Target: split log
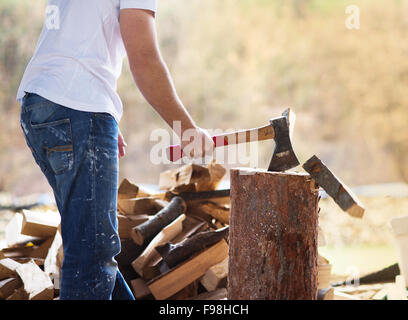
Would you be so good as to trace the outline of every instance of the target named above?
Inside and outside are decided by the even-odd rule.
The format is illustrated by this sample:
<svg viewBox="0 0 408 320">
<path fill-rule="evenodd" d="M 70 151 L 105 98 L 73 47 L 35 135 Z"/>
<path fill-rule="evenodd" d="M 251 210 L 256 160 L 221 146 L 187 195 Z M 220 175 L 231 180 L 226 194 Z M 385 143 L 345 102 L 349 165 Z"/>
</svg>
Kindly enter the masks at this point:
<svg viewBox="0 0 408 320">
<path fill-rule="evenodd" d="M 333 295 L 333 300 L 361 300 L 361 299 L 355 296 L 345 293 L 341 292 L 337 290 L 334 290 Z"/>
<path fill-rule="evenodd" d="M 194 281 L 167 299 L 168 300 L 187 300 L 191 297 L 193 296 L 197 296 L 198 292 L 198 280 Z"/>
<path fill-rule="evenodd" d="M 131 230 L 135 227 L 147 221 L 148 221 L 150 216 L 146 214 L 142 215 L 123 215 L 119 214 L 117 215 L 118 221 L 118 229 L 119 235 L 121 239 L 131 239 Z"/>
<path fill-rule="evenodd" d="M 203 166 L 195 164 L 188 164 L 181 167 L 163 172 L 160 174 L 159 183 L 159 188 L 162 190 L 170 190 L 179 192 L 184 191 L 198 191 L 215 190 L 218 186 L 227 171 L 223 166 L 213 161 L 206 166 Z"/>
<path fill-rule="evenodd" d="M 220 263 L 215 265 L 208 269 L 204 276 L 200 279 L 200 283 L 204 286 L 207 291 L 213 291 L 217 289 L 217 288 L 226 287 L 227 282 L 228 270 L 228 258 L 226 258 Z"/>
<path fill-rule="evenodd" d="M 403 217 L 393 218 L 390 222 L 397 247 L 399 252 L 398 259 L 399 266 L 401 273 L 404 277 L 406 281 L 406 287 L 408 287 L 408 216 L 401 216 Z"/>
<path fill-rule="evenodd" d="M 183 227 L 182 232 L 177 235 L 172 241 L 172 243 L 178 243 L 198 232 L 203 231 L 207 228 L 206 222 L 196 219 L 188 215 L 183 221 Z M 156 250 L 153 251 L 157 254 L 151 260 L 151 262 L 146 265 L 143 269 L 143 278 L 149 280 L 153 279 L 161 274 L 161 270 L 166 266 L 161 266 L 164 262 L 161 257 Z"/>
<path fill-rule="evenodd" d="M 143 214 L 151 215 L 156 213 L 164 207 L 167 203 L 162 200 L 158 202 L 158 199 L 154 197 L 144 197 L 142 198 L 119 199 L 117 204 L 119 212 L 124 215 L 145 215 Z"/>
<path fill-rule="evenodd" d="M 307 161 L 307 162 L 303 164 L 303 167 L 313 178 L 333 199 L 339 206 L 342 210 L 346 212 L 351 216 L 360 218 L 363 216 L 365 209 L 361 202 L 359 200 L 347 186 L 327 168 L 319 158 L 314 156 Z"/>
<path fill-rule="evenodd" d="M 15 270 L 24 284 L 24 290 L 26 291 L 29 300 L 52 300 L 54 295 L 54 287 L 52 282 L 49 276 L 43 271 L 42 271 L 34 261 L 29 262 L 21 265 Z"/>
<path fill-rule="evenodd" d="M 49 249 L 54 239 L 54 237 L 50 237 L 48 238 L 38 246 L 34 248 L 35 249 L 31 252 L 29 257 L 34 258 L 45 259 L 47 255 Z"/>
<path fill-rule="evenodd" d="M 156 249 L 162 257 L 166 263 L 169 268 L 172 268 L 183 261 L 187 259 L 193 255 L 218 242 L 222 239 L 228 237 L 229 227 L 225 227 L 218 230 L 211 231 L 201 232 L 177 244 L 167 243 L 161 246 L 156 247 Z"/>
<path fill-rule="evenodd" d="M 368 284 L 381 283 L 394 282 L 396 276 L 400 275 L 400 269 L 398 263 L 392 265 L 378 271 L 372 272 L 360 277 L 355 279 L 351 279 L 350 281 L 342 281 L 330 284 L 335 287 L 346 285 L 357 285 L 355 284 L 362 285 Z"/>
<path fill-rule="evenodd" d="M 229 224 L 230 210 L 229 206 L 221 205 L 220 204 L 210 201 L 206 201 L 199 204 L 194 208 L 188 210 L 194 215 L 202 216 L 203 215 L 212 216 L 210 217 L 214 218 L 224 224 Z"/>
<path fill-rule="evenodd" d="M 125 280 L 130 287 L 132 280 L 139 277 L 131 265 L 132 261 L 137 257 L 143 252 L 144 246 L 140 246 L 134 243 L 133 239 L 121 239 L 121 250 L 119 254 L 115 258 L 118 264 L 118 268 L 122 274 Z"/>
<path fill-rule="evenodd" d="M 228 255 L 228 246 L 224 239 L 220 241 L 177 267 L 170 270 L 166 273 L 154 279 L 147 284 L 154 297 L 158 300 L 167 299 L 194 281 L 200 278 L 209 268 L 225 259 Z"/>
<path fill-rule="evenodd" d="M 183 199 L 179 197 L 174 197 L 166 207 L 162 209 L 151 219 L 133 228 L 131 232 L 131 236 L 134 242 L 139 245 L 142 245 L 150 241 L 166 226 L 186 211 L 186 205 Z"/>
<path fill-rule="evenodd" d="M 317 298 L 318 246 L 318 190 L 311 188 L 310 176 L 302 173 L 288 172 L 273 172 L 244 168 L 231 169 L 231 206 L 229 248 L 228 299 L 233 300 L 249 299 L 274 300 L 313 300 Z"/>
<path fill-rule="evenodd" d="M 47 238 L 52 237 L 56 232 L 61 220 L 58 212 L 50 211 L 40 212 L 42 211 L 35 211 L 23 210 L 23 219 L 21 231 L 22 234 L 36 237 Z"/>
<path fill-rule="evenodd" d="M 217 189 L 218 186 L 221 181 L 225 175 L 226 174 L 226 170 L 222 165 L 217 163 L 214 160 L 206 166 L 209 172 L 210 178 L 211 179 L 207 180 L 199 181 L 196 185 L 197 192 L 198 191 L 213 190 Z"/>
<path fill-rule="evenodd" d="M 177 187 L 184 187 L 189 185 L 193 185 L 197 182 L 201 181 L 202 182 L 206 181 L 210 181 L 210 174 L 208 169 L 204 166 L 199 165 L 195 164 L 188 164 L 178 168 L 165 171 L 160 174 L 159 181 L 159 190 L 176 190 Z"/>
<path fill-rule="evenodd" d="M 28 296 L 26 290 L 25 292 L 24 287 L 20 287 L 20 288 L 14 290 L 14 292 L 9 296 L 8 296 L 6 300 L 28 300 Z"/>
<path fill-rule="evenodd" d="M 406 283 L 407 283 L 403 275 L 397 275 L 395 279 L 395 285 L 399 294 L 399 300 L 408 300 L 407 297 Z"/>
<path fill-rule="evenodd" d="M 322 289 L 330 287 L 331 277 L 331 272 L 332 266 L 327 259 L 319 255 L 318 258 L 318 277 L 317 275 L 318 281 L 318 289 Z"/>
<path fill-rule="evenodd" d="M 118 262 L 119 266 L 124 265 L 131 265 L 132 261 L 142 253 L 145 247 L 144 246 L 140 246 L 134 243 L 135 242 L 131 239 L 125 239 L 121 240 L 121 250 L 119 254 L 114 259 Z"/>
<path fill-rule="evenodd" d="M 215 199 L 228 197 L 229 199 L 230 193 L 230 189 L 224 189 L 220 190 L 213 190 L 197 192 L 181 192 L 177 193 L 173 191 L 170 191 L 166 192 L 165 197 L 167 200 L 171 200 L 173 198 L 177 196 L 178 196 L 182 198 L 186 201 L 187 205 L 189 201 L 201 200 L 201 201 L 205 200 L 207 201 Z"/>
<path fill-rule="evenodd" d="M 145 281 L 141 278 L 136 278 L 138 279 L 131 280 L 131 286 L 134 296 L 136 300 L 140 300 L 148 298 L 151 294 L 151 293 Z"/>
<path fill-rule="evenodd" d="M 317 300 L 333 300 L 334 296 L 334 288 L 329 287 L 329 288 L 318 289 L 318 295 Z"/>
<path fill-rule="evenodd" d="M 58 288 L 59 285 L 60 273 L 62 265 L 63 255 L 63 249 L 62 238 L 59 230 L 57 230 L 52 243 L 49 249 L 45 258 L 44 265 L 44 271 L 54 282 L 54 288 Z"/>
<path fill-rule="evenodd" d="M 5 299 L 12 295 L 14 291 L 15 290 L 22 286 L 22 284 L 21 280 L 17 277 L 12 277 L 0 281 L 0 299 Z"/>
<path fill-rule="evenodd" d="M 21 232 L 23 221 L 23 217 L 22 213 L 18 212 L 14 214 L 14 215 L 7 225 L 5 230 L 6 238 L 6 243 L 7 247 L 16 247 L 25 246 L 26 243 L 31 242 L 35 243 L 37 241 L 42 241 L 41 238 L 24 235 Z"/>
<path fill-rule="evenodd" d="M 118 200 L 121 199 L 126 199 L 135 198 L 138 196 L 139 188 L 138 186 L 132 183 L 127 179 L 123 179 L 119 186 L 118 191 Z"/>
<path fill-rule="evenodd" d="M 5 258 L 0 260 L 0 280 L 2 280 L 8 278 L 14 277 L 18 274 L 16 274 L 16 269 L 20 264 L 9 258 Z"/>
<path fill-rule="evenodd" d="M 118 200 L 137 198 L 152 197 L 158 199 L 163 199 L 164 197 L 164 193 L 160 193 L 154 192 L 142 186 L 139 186 L 131 182 L 127 179 L 123 179 L 119 187 L 118 192 Z"/>
<path fill-rule="evenodd" d="M 227 298 L 227 289 L 223 288 L 213 291 L 209 292 L 206 292 L 201 294 L 195 297 L 192 297 L 191 300 L 226 300 Z"/>
<path fill-rule="evenodd" d="M 153 239 L 139 257 L 132 262 L 132 266 L 139 275 L 143 277 L 143 269 L 152 259 L 156 253 L 154 248 L 174 239 L 181 231 L 183 226 L 182 223 L 186 216 L 183 214 L 176 219 L 160 231 Z"/>
<path fill-rule="evenodd" d="M 10 258 L 15 260 L 19 259 L 23 259 L 29 257 L 34 250 L 36 248 L 33 246 L 28 246 L 26 247 L 7 248 L 3 248 L 1 251 L 4 258 Z"/>
</svg>

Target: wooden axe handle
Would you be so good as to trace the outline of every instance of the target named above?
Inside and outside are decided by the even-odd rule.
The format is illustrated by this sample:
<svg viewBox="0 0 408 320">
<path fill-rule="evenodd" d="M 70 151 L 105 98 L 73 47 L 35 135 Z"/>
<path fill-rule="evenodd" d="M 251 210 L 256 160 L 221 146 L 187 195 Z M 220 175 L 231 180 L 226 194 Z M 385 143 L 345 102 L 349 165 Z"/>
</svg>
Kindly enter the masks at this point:
<svg viewBox="0 0 408 320">
<path fill-rule="evenodd" d="M 237 131 L 213 136 L 212 138 L 216 147 L 220 147 L 235 144 L 252 142 L 257 141 L 261 141 L 275 138 L 275 132 L 273 126 L 270 124 L 258 128 L 254 128 L 250 129 Z M 167 156 L 169 160 L 173 162 L 178 160 L 183 157 L 183 153 L 180 145 L 170 145 L 167 150 Z"/>
</svg>

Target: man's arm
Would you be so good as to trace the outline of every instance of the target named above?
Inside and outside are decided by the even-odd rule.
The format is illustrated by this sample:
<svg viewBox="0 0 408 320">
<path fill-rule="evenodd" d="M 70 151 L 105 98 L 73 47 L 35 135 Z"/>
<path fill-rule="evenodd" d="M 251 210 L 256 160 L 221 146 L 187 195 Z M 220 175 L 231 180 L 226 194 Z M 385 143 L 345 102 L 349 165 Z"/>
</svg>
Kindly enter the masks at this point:
<svg viewBox="0 0 408 320">
<path fill-rule="evenodd" d="M 157 40 L 154 13 L 150 11 L 137 9 L 123 9 L 120 14 L 120 24 L 122 37 L 127 51 L 131 71 L 137 86 L 146 99 L 166 122 L 169 126 L 173 128 L 173 121 L 181 121 L 181 133 L 180 140 L 186 130 L 192 129 L 197 139 L 202 141 L 202 150 L 194 149 L 194 154 L 189 156 L 201 157 L 205 153 L 210 153 L 213 147 L 213 141 L 206 131 L 199 128 L 186 110 L 176 92 L 171 76 L 165 63 L 161 56 Z M 182 141 L 182 148 L 189 142 Z"/>
</svg>

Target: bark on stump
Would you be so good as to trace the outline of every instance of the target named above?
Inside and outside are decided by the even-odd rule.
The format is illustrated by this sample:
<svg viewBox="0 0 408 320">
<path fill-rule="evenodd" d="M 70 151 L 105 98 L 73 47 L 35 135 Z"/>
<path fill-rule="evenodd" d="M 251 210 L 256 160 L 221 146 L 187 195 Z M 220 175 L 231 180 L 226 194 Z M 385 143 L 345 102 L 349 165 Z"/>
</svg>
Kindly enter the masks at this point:
<svg viewBox="0 0 408 320">
<path fill-rule="evenodd" d="M 229 248 L 228 300 L 248 299 L 269 300 L 275 299 L 282 300 L 304 299 L 308 300 L 317 299 L 318 245 L 318 190 L 307 174 L 290 172 L 284 173 L 272 172 L 243 168 L 231 169 L 231 206 Z"/>
</svg>

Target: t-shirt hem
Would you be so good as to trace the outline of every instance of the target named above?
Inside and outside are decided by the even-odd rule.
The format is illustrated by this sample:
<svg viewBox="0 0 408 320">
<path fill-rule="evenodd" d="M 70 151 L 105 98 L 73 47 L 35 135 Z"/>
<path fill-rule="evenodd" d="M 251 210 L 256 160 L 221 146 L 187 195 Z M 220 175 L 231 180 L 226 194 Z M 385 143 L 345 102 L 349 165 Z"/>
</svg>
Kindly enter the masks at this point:
<svg viewBox="0 0 408 320">
<path fill-rule="evenodd" d="M 149 10 L 155 12 L 157 11 L 157 1 L 155 0 L 122 0 L 120 4 L 120 9 L 140 9 Z"/>
<path fill-rule="evenodd" d="M 80 111 L 91 112 L 104 112 L 108 113 L 113 116 L 118 125 L 122 116 L 114 112 L 110 109 L 105 107 L 92 105 L 88 105 L 80 102 L 74 101 L 68 98 L 58 96 L 54 94 L 48 90 L 42 88 L 36 87 L 29 87 L 18 93 L 17 97 L 17 101 L 21 103 L 25 92 L 34 93 L 39 95 L 44 98 L 53 102 L 61 105 L 68 108 Z"/>
</svg>

